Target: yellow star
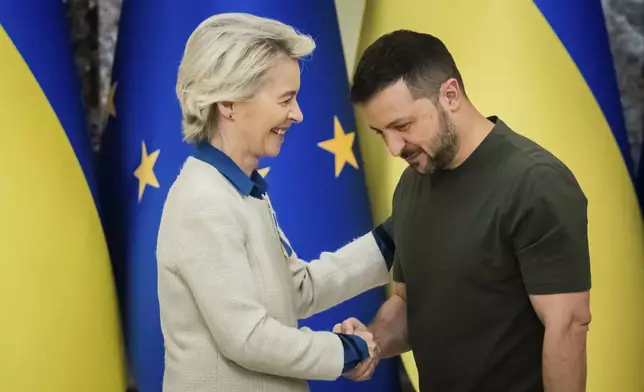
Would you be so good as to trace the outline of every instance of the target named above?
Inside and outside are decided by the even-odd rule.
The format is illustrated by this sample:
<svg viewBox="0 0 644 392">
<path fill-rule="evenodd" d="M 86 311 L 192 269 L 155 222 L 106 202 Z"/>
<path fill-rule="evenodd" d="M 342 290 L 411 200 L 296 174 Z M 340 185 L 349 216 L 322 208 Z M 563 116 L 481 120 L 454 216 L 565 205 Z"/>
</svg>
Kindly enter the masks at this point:
<svg viewBox="0 0 644 392">
<path fill-rule="evenodd" d="M 334 116 L 334 138 L 323 142 L 318 143 L 318 146 L 334 154 L 335 156 L 335 176 L 338 177 L 347 162 L 357 169 L 358 165 L 353 150 L 353 144 L 355 137 L 355 133 L 353 132 L 345 134 L 337 116 Z"/>
<path fill-rule="evenodd" d="M 141 201 L 146 185 L 152 186 L 158 188 L 159 184 L 154 172 L 154 166 L 161 150 L 157 150 L 148 155 L 145 142 L 142 142 L 142 149 L 141 162 L 137 169 L 135 170 L 134 175 L 139 181 L 139 189 L 138 200 Z"/>
<path fill-rule="evenodd" d="M 115 91 L 117 86 L 117 82 L 115 82 L 111 85 L 106 104 L 106 109 L 108 114 L 114 117 L 116 117 L 116 112 L 114 103 Z"/>
<path fill-rule="evenodd" d="M 270 171 L 270 167 L 266 167 L 266 168 L 259 169 L 258 171 L 261 176 L 265 178 L 269 172 Z"/>
</svg>

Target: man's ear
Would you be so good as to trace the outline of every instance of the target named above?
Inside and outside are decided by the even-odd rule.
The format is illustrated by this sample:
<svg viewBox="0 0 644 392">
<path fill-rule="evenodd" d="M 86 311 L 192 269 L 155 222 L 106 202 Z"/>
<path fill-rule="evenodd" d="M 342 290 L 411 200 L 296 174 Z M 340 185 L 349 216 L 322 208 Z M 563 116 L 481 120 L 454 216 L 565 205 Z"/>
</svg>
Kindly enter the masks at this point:
<svg viewBox="0 0 644 392">
<path fill-rule="evenodd" d="M 458 109 L 461 104 L 463 98 L 462 89 L 458 81 L 454 78 L 449 78 L 441 87 L 441 96 L 444 97 L 444 104 L 447 109 L 454 110 Z"/>
</svg>

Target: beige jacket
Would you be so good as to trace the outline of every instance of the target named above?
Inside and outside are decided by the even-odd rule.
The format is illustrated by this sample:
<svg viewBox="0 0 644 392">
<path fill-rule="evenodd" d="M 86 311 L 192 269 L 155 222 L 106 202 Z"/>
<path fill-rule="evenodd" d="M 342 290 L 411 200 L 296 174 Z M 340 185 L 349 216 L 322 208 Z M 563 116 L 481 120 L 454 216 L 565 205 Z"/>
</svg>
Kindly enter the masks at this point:
<svg viewBox="0 0 644 392">
<path fill-rule="evenodd" d="M 267 200 L 243 195 L 213 166 L 191 157 L 187 161 L 169 193 L 163 212 L 158 238 L 158 290 L 162 328 L 165 344 L 165 373 L 163 387 L 164 392 L 257 392 L 308 391 L 306 380 L 333 380 L 341 376 L 344 360 L 343 348 L 340 339 L 330 331 L 312 331 L 306 328 L 298 329 L 297 321 L 329 308 L 367 290 L 387 283 L 389 278 L 387 267 L 372 235 L 368 233 L 335 252 L 321 254 L 319 260 L 304 263 L 294 253 L 288 258 L 283 251 Z"/>
</svg>

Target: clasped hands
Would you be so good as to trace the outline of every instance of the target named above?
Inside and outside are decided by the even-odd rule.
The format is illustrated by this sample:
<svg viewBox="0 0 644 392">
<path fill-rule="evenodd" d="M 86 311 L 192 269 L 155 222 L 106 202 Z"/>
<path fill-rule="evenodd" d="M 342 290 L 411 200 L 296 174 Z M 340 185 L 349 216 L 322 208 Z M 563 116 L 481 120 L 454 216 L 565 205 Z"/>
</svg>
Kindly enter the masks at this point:
<svg viewBox="0 0 644 392">
<path fill-rule="evenodd" d="M 373 335 L 364 324 L 355 318 L 350 318 L 340 323 L 336 324 L 333 329 L 334 333 L 354 334 L 360 336 L 367 344 L 369 352 L 369 358 L 365 359 L 354 368 L 343 375 L 345 377 L 354 381 L 365 381 L 371 378 L 379 361 L 380 348 L 375 341 Z"/>
</svg>

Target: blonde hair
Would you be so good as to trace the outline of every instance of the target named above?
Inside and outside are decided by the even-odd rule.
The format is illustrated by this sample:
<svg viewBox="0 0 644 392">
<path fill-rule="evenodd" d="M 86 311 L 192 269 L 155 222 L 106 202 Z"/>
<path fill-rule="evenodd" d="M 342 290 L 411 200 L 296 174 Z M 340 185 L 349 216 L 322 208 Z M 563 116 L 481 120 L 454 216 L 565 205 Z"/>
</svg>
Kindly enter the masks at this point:
<svg viewBox="0 0 644 392">
<path fill-rule="evenodd" d="M 242 13 L 226 13 L 215 15 L 203 21 L 193 32 L 187 42 L 178 72 L 176 91 L 182 111 L 182 127 L 184 140 L 190 142 L 207 141 L 211 137 L 210 132 L 216 128 L 218 115 L 217 102 L 228 101 L 242 101 L 252 98 L 261 86 L 264 75 L 282 55 L 294 59 L 299 59 L 312 53 L 316 45 L 310 36 L 297 32 L 294 28 L 275 20 Z"/>
</svg>

